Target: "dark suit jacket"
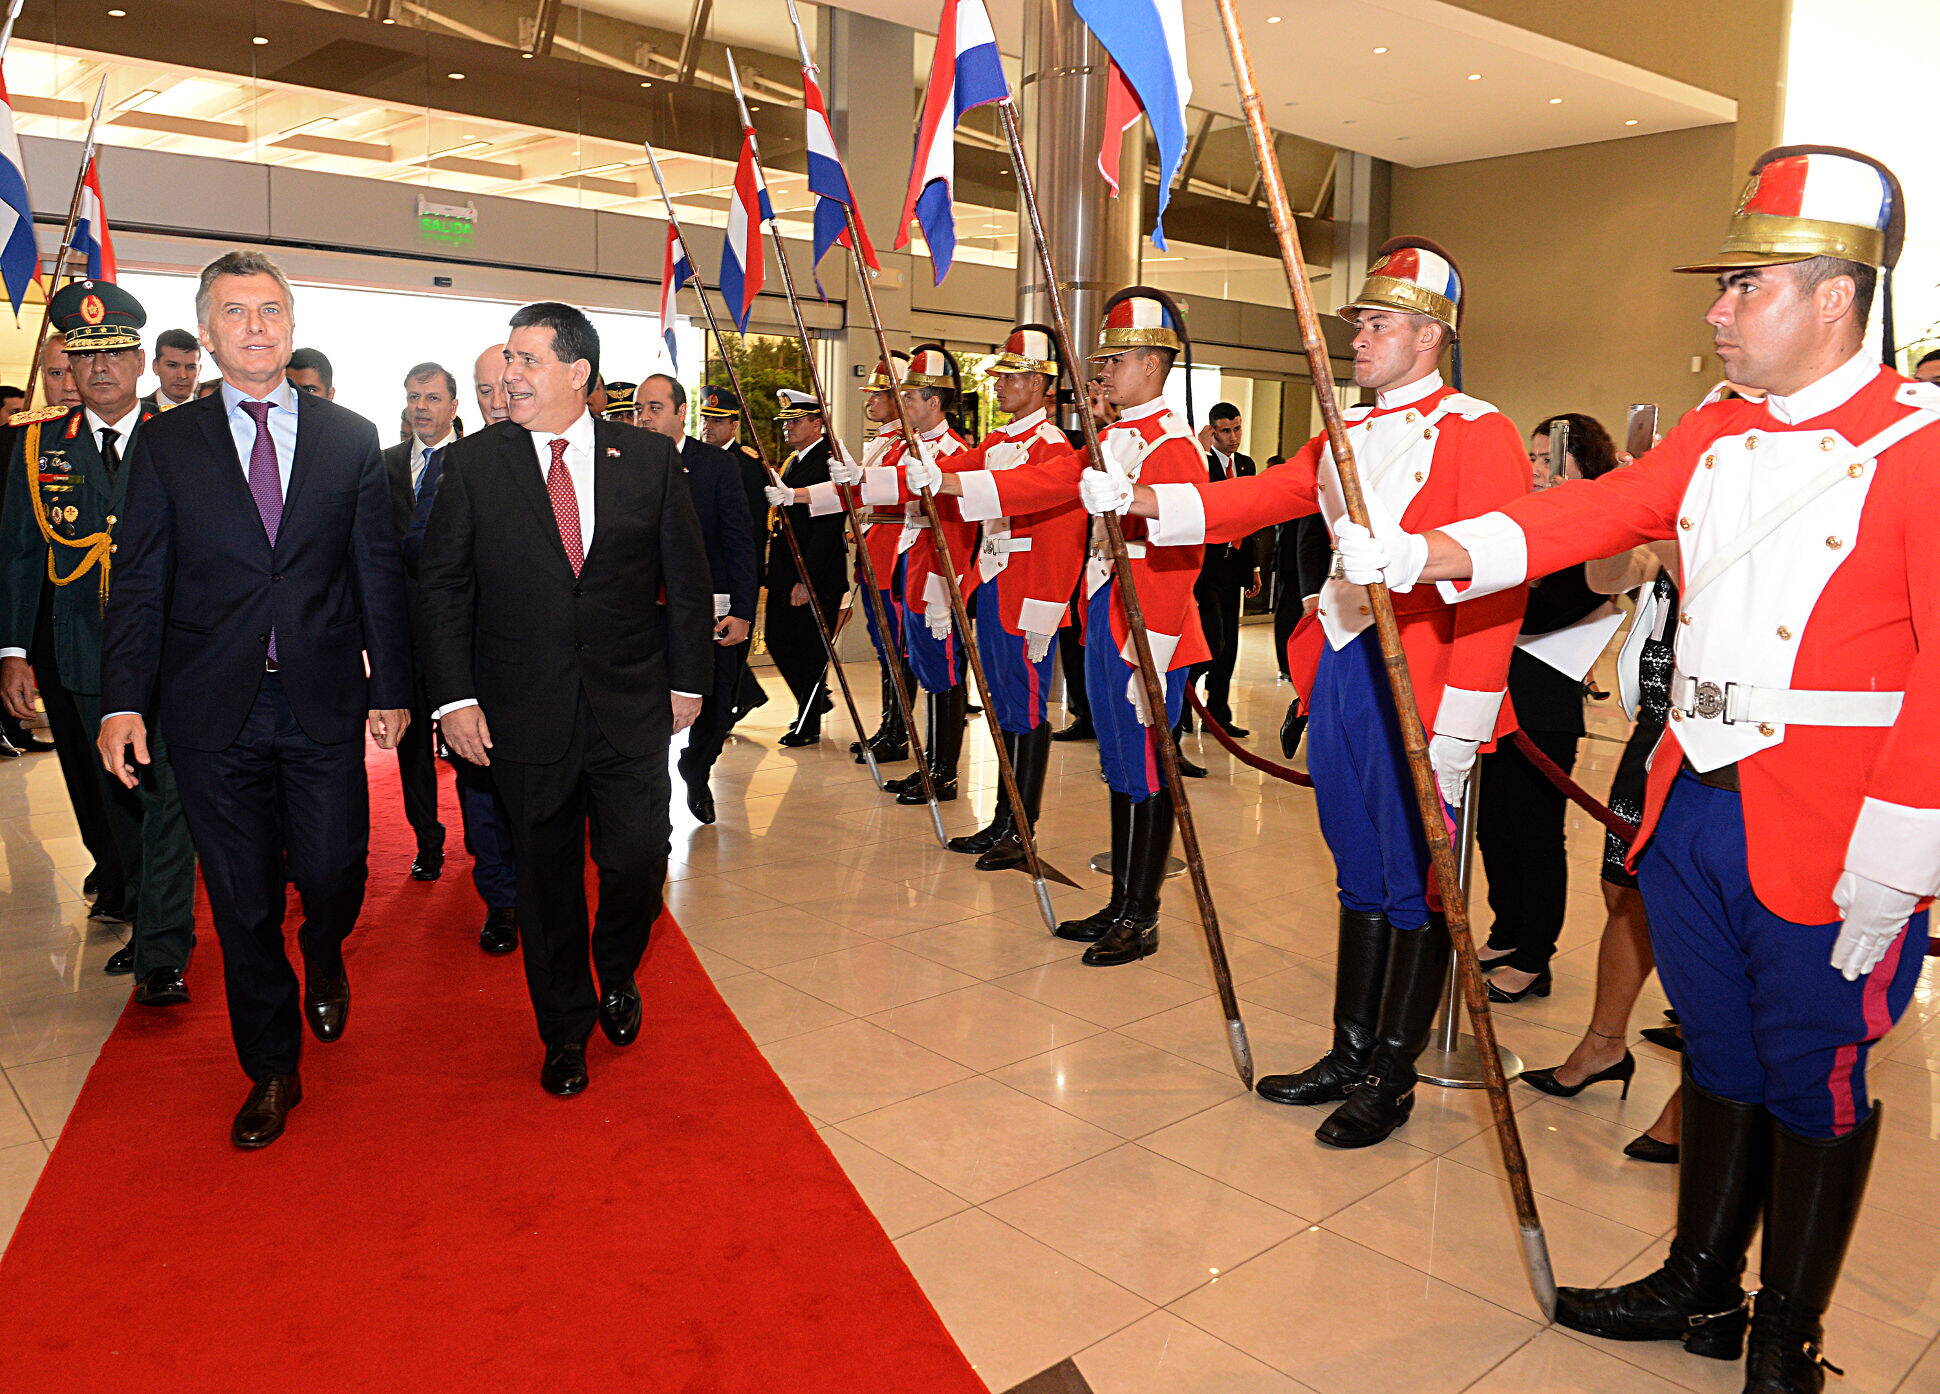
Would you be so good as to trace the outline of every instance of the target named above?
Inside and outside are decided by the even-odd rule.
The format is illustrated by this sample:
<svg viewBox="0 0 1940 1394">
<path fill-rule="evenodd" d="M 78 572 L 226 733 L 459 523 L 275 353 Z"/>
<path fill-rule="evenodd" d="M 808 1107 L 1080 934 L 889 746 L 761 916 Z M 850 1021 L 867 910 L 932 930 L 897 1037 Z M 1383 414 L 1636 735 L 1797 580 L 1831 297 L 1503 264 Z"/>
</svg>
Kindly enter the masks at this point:
<svg viewBox="0 0 1940 1394">
<path fill-rule="evenodd" d="M 419 565 L 428 701 L 433 711 L 468 697 L 481 703 L 492 733 L 494 757 L 538 765 L 564 757 L 582 692 L 605 738 L 625 756 L 644 756 L 663 746 L 671 727 L 670 691 L 705 693 L 712 687 L 712 585 L 699 523 L 670 441 L 632 426 L 595 421 L 594 528 L 579 577 L 573 576 L 528 431 L 509 421 L 485 427 L 448 447 Z"/>
<path fill-rule="evenodd" d="M 813 589 L 824 598 L 838 596 L 847 586 L 849 574 L 845 515 L 839 512 L 811 518 L 808 505 L 790 505 L 786 510 L 802 551 Z M 831 450 L 826 435 L 807 450 L 791 458 L 783 472 L 783 483 L 794 489 L 828 481 Z M 778 535 L 770 539 L 766 576 L 769 593 L 785 601 L 799 577 L 786 539 Z"/>
<path fill-rule="evenodd" d="M 1509 699 L 1524 730 L 1580 735 L 1585 734 L 1584 685 L 1518 647 L 1512 653 L 1507 682 Z M 1569 627 L 1606 605 L 1610 598 L 1589 590 L 1581 562 L 1540 578 L 1531 584 L 1521 634 L 1534 637 Z"/>
<path fill-rule="evenodd" d="M 1278 602 L 1297 605 L 1307 597 L 1318 595 L 1331 569 L 1332 551 L 1330 533 L 1318 514 L 1311 514 L 1277 525 L 1275 564 L 1279 579 L 1277 592 Z"/>
<path fill-rule="evenodd" d="M 368 711 L 410 706 L 411 672 L 406 604 L 377 434 L 369 421 L 330 401 L 299 392 L 297 442 L 275 546 L 268 541 L 218 392 L 148 420 L 124 466 L 128 481 L 104 626 L 102 711 L 158 712 L 165 739 L 190 750 L 219 751 L 234 743 L 261 683 L 272 628 L 290 708 L 309 738 L 327 744 L 360 739 Z"/>
<path fill-rule="evenodd" d="M 754 623 L 759 587 L 759 553 L 745 496 L 740 465 L 732 454 L 687 435 L 680 446 L 680 463 L 687 476 L 688 487 L 705 541 L 708 563 L 716 589 L 729 595 L 729 615 Z"/>
<path fill-rule="evenodd" d="M 1252 572 L 1261 565 L 1258 534 L 1234 543 L 1205 545 L 1200 578 L 1208 584 L 1245 586 L 1251 579 Z M 1243 453 L 1232 456 L 1232 472 L 1233 476 L 1248 477 L 1256 473 L 1255 462 Z M 1206 458 L 1208 478 L 1212 478 L 1213 454 L 1207 451 Z"/>
</svg>

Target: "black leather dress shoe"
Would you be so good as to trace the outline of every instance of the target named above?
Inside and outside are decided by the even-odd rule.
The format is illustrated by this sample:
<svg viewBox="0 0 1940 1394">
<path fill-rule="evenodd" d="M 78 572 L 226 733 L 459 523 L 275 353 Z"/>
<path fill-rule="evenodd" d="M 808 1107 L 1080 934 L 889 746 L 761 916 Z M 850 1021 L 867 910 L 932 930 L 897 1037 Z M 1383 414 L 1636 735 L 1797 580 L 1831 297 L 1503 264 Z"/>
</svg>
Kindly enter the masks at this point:
<svg viewBox="0 0 1940 1394">
<path fill-rule="evenodd" d="M 111 923 L 132 924 L 134 912 L 134 906 L 110 902 L 104 898 L 97 900 L 90 909 L 89 920 Z"/>
<path fill-rule="evenodd" d="M 702 824 L 711 825 L 717 821 L 717 811 L 711 791 L 706 784 L 695 786 L 690 784 L 687 801 L 688 807 L 693 817 Z"/>
<path fill-rule="evenodd" d="M 232 1124 L 232 1141 L 239 1148 L 250 1150 L 266 1147 L 280 1136 L 284 1130 L 288 1114 L 301 1100 L 302 1094 L 299 1075 L 290 1074 L 271 1076 L 255 1084 Z"/>
<path fill-rule="evenodd" d="M 1192 778 L 1206 778 L 1208 773 L 1206 768 L 1193 762 L 1181 751 L 1178 756 L 1180 773 L 1185 777 Z"/>
<path fill-rule="evenodd" d="M 1108 927 L 1106 932 L 1080 958 L 1086 966 L 1114 966 L 1133 963 L 1156 952 L 1159 945 L 1159 931 L 1156 917 L 1148 920 L 1123 915 Z"/>
<path fill-rule="evenodd" d="M 1052 741 L 1069 742 L 1096 739 L 1096 731 L 1089 717 L 1076 719 L 1065 728 L 1053 732 L 1051 736 Z"/>
<path fill-rule="evenodd" d="M 778 738 L 778 745 L 785 748 L 800 748 L 819 744 L 821 740 L 819 733 L 802 733 L 791 731 Z"/>
<path fill-rule="evenodd" d="M 421 848 L 413 862 L 410 869 L 410 876 L 413 880 L 428 882 L 440 879 L 444 861 L 442 849 L 434 850 Z"/>
<path fill-rule="evenodd" d="M 182 969 L 170 967 L 161 967 L 152 970 L 140 980 L 133 993 L 133 1001 L 138 1005 L 161 1007 L 187 1003 L 190 999 Z"/>
<path fill-rule="evenodd" d="M 541 1086 L 548 1092 L 559 1097 L 571 1097 L 586 1090 L 588 1082 L 585 1054 L 585 1043 L 547 1046 L 540 1077 Z"/>
<path fill-rule="evenodd" d="M 348 980 L 339 961 L 334 970 L 320 970 L 309 955 L 305 954 L 305 979 L 303 997 L 303 1014 L 314 1036 L 319 1042 L 330 1043 L 340 1038 L 346 1025 L 350 1000 Z"/>
<path fill-rule="evenodd" d="M 104 973 L 111 975 L 125 975 L 133 972 L 135 952 L 132 942 L 119 949 L 106 960 L 103 966 Z"/>
<path fill-rule="evenodd" d="M 519 933 L 515 908 L 489 910 L 480 934 L 480 948 L 488 954 L 503 955 L 514 952 L 519 947 Z"/>
<path fill-rule="evenodd" d="M 630 979 L 624 983 L 606 990 L 601 997 L 598 1014 L 600 1026 L 609 1040 L 616 1046 L 627 1046 L 637 1038 L 642 1020 L 642 999 L 636 984 Z"/>
<path fill-rule="evenodd" d="M 15 748 L 22 754 L 43 753 L 56 749 L 52 741 L 43 741 L 28 735 L 27 739 L 15 743 Z"/>
</svg>

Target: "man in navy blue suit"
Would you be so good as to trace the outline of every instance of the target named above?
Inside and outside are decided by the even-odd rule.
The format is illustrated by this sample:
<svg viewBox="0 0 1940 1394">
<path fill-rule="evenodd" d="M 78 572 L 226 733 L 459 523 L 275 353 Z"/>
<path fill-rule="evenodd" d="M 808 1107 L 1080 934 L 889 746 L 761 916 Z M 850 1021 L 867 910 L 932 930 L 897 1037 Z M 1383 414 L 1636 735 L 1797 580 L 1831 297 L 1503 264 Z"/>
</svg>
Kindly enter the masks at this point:
<svg viewBox="0 0 1940 1394">
<path fill-rule="evenodd" d="M 668 438 L 676 446 L 705 542 L 714 588 L 715 679 L 677 763 L 687 787 L 689 812 L 703 825 L 716 822 L 716 808 L 708 781 L 735 717 L 735 698 L 745 671 L 759 588 L 758 546 L 735 455 L 691 437 L 685 432 L 686 392 L 676 378 L 656 373 L 640 383 L 636 393 L 636 419 L 643 428 Z"/>
<path fill-rule="evenodd" d="M 253 1149 L 274 1142 L 301 1096 L 298 1066 L 302 1020 L 320 1041 L 335 1041 L 345 1028 L 350 996 L 342 948 L 361 909 L 367 872 L 368 800 L 363 737 L 366 724 L 380 748 L 393 749 L 408 723 L 412 659 L 403 579 L 378 435 L 368 421 L 286 381 L 294 325 L 291 289 L 276 263 L 254 251 L 231 251 L 204 268 L 196 297 L 200 337 L 223 375 L 220 390 L 149 422 L 133 449 L 104 635 L 99 751 L 108 771 L 133 788 L 153 720 L 166 738 L 223 951 L 229 1013 L 238 1056 L 254 1084 L 231 1129 L 236 1146 Z M 302 898 L 302 984 L 289 964 L 283 937 L 286 875 Z"/>
</svg>

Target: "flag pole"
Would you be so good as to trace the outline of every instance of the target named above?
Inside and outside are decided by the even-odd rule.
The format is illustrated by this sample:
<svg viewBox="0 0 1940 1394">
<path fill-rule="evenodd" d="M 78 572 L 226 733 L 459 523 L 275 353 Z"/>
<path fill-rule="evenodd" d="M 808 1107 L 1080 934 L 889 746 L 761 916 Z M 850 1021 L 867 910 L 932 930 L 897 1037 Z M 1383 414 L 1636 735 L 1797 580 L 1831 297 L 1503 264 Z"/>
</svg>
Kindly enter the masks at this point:
<svg viewBox="0 0 1940 1394">
<path fill-rule="evenodd" d="M 1119 594 L 1125 610 L 1149 713 L 1153 714 L 1152 736 L 1173 801 L 1182 848 L 1189 869 L 1214 982 L 1227 1025 L 1229 1047 L 1239 1078 L 1250 1088 L 1254 1080 L 1250 1041 L 1242 1017 L 1174 736 L 1161 715 L 1166 711 L 1164 681 L 1157 669 L 1119 517 L 1108 513 L 1100 516 Z M 1017 177 L 1021 203 L 1028 219 L 1061 356 L 1072 365 L 1078 362 L 1063 293 L 1043 225 L 1032 173 L 1026 157 L 1013 99 L 1008 93 L 997 105 Z M 1086 392 L 1075 393 L 1090 468 L 1102 470 L 1099 429 Z"/>
<path fill-rule="evenodd" d="M 40 360 L 51 326 L 51 302 L 60 287 L 59 282 L 70 254 L 86 180 L 96 149 L 96 132 L 104 102 L 107 77 L 104 75 L 99 86 L 60 244 L 44 293 L 44 312 L 30 360 L 24 400 L 20 410 L 24 412 L 33 408 L 40 381 Z"/>
<path fill-rule="evenodd" d="M 878 654 L 895 697 L 938 842 L 947 848 L 948 836 L 941 817 L 940 804 L 925 747 L 918 734 L 912 699 L 900 665 L 886 651 Z M 838 487 L 862 566 L 866 603 L 870 606 L 884 650 L 893 647 L 896 630 L 890 626 L 879 577 L 864 538 L 864 528 L 850 489 Z M 784 288 L 815 395 L 827 408 L 830 403 L 812 341 L 808 333 L 778 230 L 771 221 L 770 226 Z M 735 61 L 730 49 L 727 58 L 744 130 L 748 134 L 759 180 L 759 155 L 749 114 L 741 94 Z M 894 364 L 885 347 L 883 355 L 884 368 L 894 379 Z M 900 407 L 900 398 L 892 385 L 891 394 Z"/>
<path fill-rule="evenodd" d="M 917 491 L 933 540 L 952 615 L 991 737 L 1003 794 L 1011 809 L 1027 871 L 1034 881 L 1040 912 L 1049 930 L 1055 930 L 1058 920 L 1050 899 L 1047 877 L 1074 888 L 1076 884 L 1040 857 L 1028 811 L 1021 794 L 997 714 L 997 708 L 973 633 L 953 556 L 934 494 L 927 489 Z M 873 284 L 861 256 L 861 238 L 852 205 L 844 204 L 856 277 L 882 354 L 889 355 L 888 336 L 875 299 Z M 922 446 L 899 391 L 893 397 L 908 459 L 923 459 Z M 792 306 L 795 302 L 791 275 L 776 231 L 778 260 Z M 737 100 L 741 98 L 737 73 L 735 80 Z M 752 130 L 742 102 L 744 122 Z"/>
<path fill-rule="evenodd" d="M 869 745 L 844 666 L 839 658 L 833 630 L 828 621 L 821 599 L 812 583 L 791 514 L 785 506 L 777 511 L 782 531 L 800 582 L 808 594 L 808 604 L 843 696 L 851 721 L 862 744 L 870 774 L 879 789 L 885 783 Z M 696 267 L 693 289 L 711 331 L 720 346 L 732 388 L 740 404 L 741 416 L 765 470 L 777 486 L 783 485 L 782 475 L 770 459 L 754 420 L 750 400 L 743 388 L 738 367 L 728 352 L 723 333 Z M 651 141 L 643 142 L 670 226 L 685 255 L 686 240 L 674 208 Z M 822 403 L 826 427 L 827 402 Z M 828 432 L 833 445 L 835 433 Z"/>
<path fill-rule="evenodd" d="M 3 28 L 0 28 L 0 58 L 3 58 L 9 46 L 16 22 L 24 6 L 25 0 L 11 0 Z"/>
<path fill-rule="evenodd" d="M 1479 1052 L 1496 1131 L 1512 1193 L 1530 1284 L 1545 1318 L 1553 1319 L 1557 1294 L 1552 1264 L 1506 1082 L 1469 922 L 1466 899 L 1389 590 L 1378 583 L 1367 587 L 1412 777 L 1418 809 Z M 1249 49 L 1233 0 L 1216 0 L 1243 110 L 1300 328 L 1315 392 L 1340 477 L 1349 520 L 1369 527 L 1369 516 L 1351 444 L 1334 390 L 1331 366 L 1304 265 L 1298 233 L 1260 99 Z"/>
</svg>

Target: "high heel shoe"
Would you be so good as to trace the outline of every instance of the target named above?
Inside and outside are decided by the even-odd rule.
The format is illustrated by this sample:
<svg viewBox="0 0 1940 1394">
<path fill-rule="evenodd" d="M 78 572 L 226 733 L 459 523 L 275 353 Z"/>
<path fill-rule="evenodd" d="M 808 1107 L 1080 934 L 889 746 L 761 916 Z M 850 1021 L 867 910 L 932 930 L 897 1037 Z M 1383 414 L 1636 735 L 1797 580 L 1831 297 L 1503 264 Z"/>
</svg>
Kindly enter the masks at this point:
<svg viewBox="0 0 1940 1394">
<path fill-rule="evenodd" d="M 1636 1059 L 1627 1048 L 1621 1060 L 1606 1069 L 1588 1076 L 1575 1085 L 1566 1085 L 1557 1080 L 1555 1067 L 1524 1071 L 1519 1078 L 1543 1093 L 1562 1098 L 1573 1098 L 1591 1085 L 1605 1081 L 1621 1082 L 1620 1097 L 1626 1100 L 1636 1067 Z"/>
<path fill-rule="evenodd" d="M 1680 1053 L 1685 1049 L 1680 1026 L 1667 1026 L 1643 1028 L 1639 1033 L 1641 1038 L 1664 1049 Z"/>
<path fill-rule="evenodd" d="M 1502 988 L 1493 977 L 1487 981 L 1488 998 L 1491 1003 L 1512 1004 L 1531 996 L 1547 998 L 1552 991 L 1552 976 L 1549 970 L 1544 970 L 1521 989 L 1511 990 Z"/>
<path fill-rule="evenodd" d="M 1680 1157 L 1680 1144 L 1662 1142 L 1646 1133 L 1640 1135 L 1623 1149 L 1624 1155 L 1645 1162 L 1663 1164 L 1677 1164 Z"/>
</svg>

